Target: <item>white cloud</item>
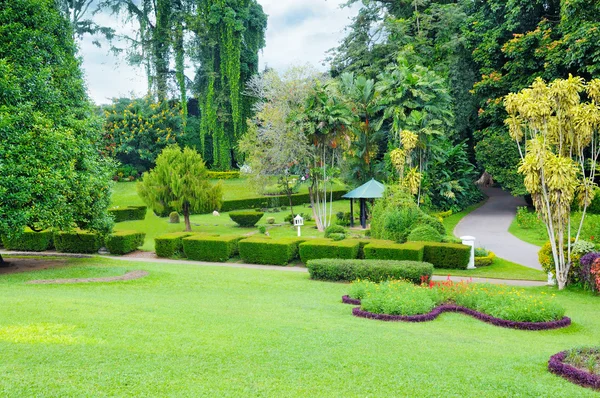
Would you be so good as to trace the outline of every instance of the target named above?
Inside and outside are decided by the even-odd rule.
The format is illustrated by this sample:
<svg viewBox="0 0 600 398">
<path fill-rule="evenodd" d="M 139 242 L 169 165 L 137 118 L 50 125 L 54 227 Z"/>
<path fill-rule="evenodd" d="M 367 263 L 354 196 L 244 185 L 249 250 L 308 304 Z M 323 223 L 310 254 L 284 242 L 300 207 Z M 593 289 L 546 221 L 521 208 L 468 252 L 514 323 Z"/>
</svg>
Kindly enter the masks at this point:
<svg viewBox="0 0 600 398">
<path fill-rule="evenodd" d="M 336 46 L 344 35 L 343 28 L 350 23 L 350 18 L 357 14 L 358 6 L 340 9 L 340 5 L 347 0 L 258 0 L 269 16 L 266 37 L 266 46 L 260 55 L 261 68 L 267 66 L 281 70 L 295 64 L 311 64 L 322 70 L 326 70 L 328 66 L 323 64 L 328 50 Z M 110 98 L 134 95 L 141 96 L 146 92 L 147 86 L 146 76 L 142 68 L 133 67 L 127 64 L 124 57 L 109 54 L 106 44 L 101 49 L 94 46 L 90 37 L 86 37 L 80 44 L 80 51 L 83 58 L 83 64 L 90 96 L 98 104 L 110 102 Z M 111 26 L 118 25 L 120 32 L 132 33 L 131 25 L 121 23 L 107 13 L 100 13 L 95 18 L 98 23 Z"/>
</svg>

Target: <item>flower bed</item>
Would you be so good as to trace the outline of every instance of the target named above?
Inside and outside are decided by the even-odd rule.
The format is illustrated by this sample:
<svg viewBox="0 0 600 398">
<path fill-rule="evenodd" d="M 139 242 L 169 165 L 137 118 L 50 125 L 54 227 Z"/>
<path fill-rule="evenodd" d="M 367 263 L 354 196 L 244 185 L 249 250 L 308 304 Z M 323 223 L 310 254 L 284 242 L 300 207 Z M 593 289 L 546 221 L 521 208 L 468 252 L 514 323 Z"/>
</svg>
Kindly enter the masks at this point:
<svg viewBox="0 0 600 398">
<path fill-rule="evenodd" d="M 487 284 L 481 285 L 466 283 L 454 283 L 449 280 L 442 283 L 431 282 L 427 285 L 416 286 L 402 281 L 389 281 L 378 284 L 367 281 L 358 281 L 352 284 L 350 295 L 342 298 L 342 302 L 362 306 L 353 310 L 353 316 L 390 321 L 422 322 L 432 320 L 443 312 L 461 312 L 497 326 L 528 330 L 542 330 L 559 328 L 568 326 L 571 322 L 570 318 L 564 316 L 564 309 L 553 302 L 553 299 L 544 295 L 527 295 L 523 290 Z"/>
<path fill-rule="evenodd" d="M 572 382 L 582 386 L 600 390 L 600 376 L 596 374 L 580 369 L 565 362 L 569 361 L 569 357 L 572 352 L 564 351 L 556 354 L 551 357 L 548 363 L 548 368 L 551 372 L 569 380 Z M 598 352 L 596 348 L 596 356 Z"/>
</svg>

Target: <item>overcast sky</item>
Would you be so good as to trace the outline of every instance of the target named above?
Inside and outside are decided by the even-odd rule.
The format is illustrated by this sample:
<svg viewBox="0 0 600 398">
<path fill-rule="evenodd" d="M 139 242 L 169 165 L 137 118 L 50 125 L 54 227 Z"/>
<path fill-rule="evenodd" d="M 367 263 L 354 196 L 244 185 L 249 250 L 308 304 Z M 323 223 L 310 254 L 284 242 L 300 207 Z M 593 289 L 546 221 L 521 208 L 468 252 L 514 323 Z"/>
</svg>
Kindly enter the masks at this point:
<svg viewBox="0 0 600 398">
<path fill-rule="evenodd" d="M 291 65 L 309 63 L 323 70 L 328 69 L 325 64 L 326 53 L 330 48 L 335 47 L 344 35 L 343 29 L 350 23 L 350 18 L 357 14 L 358 6 L 340 9 L 340 5 L 347 0 L 258 0 L 268 15 L 268 27 L 266 37 L 266 47 L 260 55 L 261 69 L 266 65 L 281 70 Z M 123 57 L 107 54 L 107 47 L 98 48 L 91 43 L 92 39 L 87 37 L 79 44 L 90 97 L 98 104 L 108 103 L 112 97 L 142 96 L 146 91 L 146 78 L 142 69 L 129 66 Z M 113 26 L 118 22 L 110 15 L 100 14 L 95 17 L 98 23 Z M 120 31 L 131 31 L 131 27 L 119 22 Z M 193 71 L 188 71 L 188 77 L 193 79 Z"/>
</svg>

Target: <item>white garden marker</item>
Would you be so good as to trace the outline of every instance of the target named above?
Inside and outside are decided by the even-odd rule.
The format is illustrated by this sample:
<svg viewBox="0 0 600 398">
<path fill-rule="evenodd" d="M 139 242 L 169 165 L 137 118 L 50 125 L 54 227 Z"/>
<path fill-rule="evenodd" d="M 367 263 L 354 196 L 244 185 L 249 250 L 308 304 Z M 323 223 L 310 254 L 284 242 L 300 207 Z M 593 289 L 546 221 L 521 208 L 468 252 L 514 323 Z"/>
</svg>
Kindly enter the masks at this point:
<svg viewBox="0 0 600 398">
<path fill-rule="evenodd" d="M 548 285 L 552 286 L 556 284 L 556 282 L 552 273 L 553 272 L 548 272 L 548 276 L 547 285 Z"/>
<path fill-rule="evenodd" d="M 294 226 L 296 226 L 298 231 L 298 237 L 302 236 L 301 235 L 301 227 L 303 224 L 303 218 L 299 213 L 294 219 Z"/>
<path fill-rule="evenodd" d="M 475 242 L 476 238 L 472 236 L 463 236 L 459 238 L 462 240 L 462 244 L 466 245 L 471 247 L 470 257 L 467 269 L 475 269 L 474 258 Z"/>
</svg>

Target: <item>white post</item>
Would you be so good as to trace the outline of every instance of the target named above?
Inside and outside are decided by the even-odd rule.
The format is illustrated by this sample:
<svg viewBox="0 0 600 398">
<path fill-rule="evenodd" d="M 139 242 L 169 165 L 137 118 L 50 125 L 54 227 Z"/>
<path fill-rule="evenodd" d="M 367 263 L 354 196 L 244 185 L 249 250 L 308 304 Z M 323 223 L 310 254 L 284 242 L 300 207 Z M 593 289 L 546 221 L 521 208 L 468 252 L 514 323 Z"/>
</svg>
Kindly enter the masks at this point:
<svg viewBox="0 0 600 398">
<path fill-rule="evenodd" d="M 548 272 L 548 276 L 547 285 L 553 286 L 556 283 L 553 276 L 552 272 Z"/>
<path fill-rule="evenodd" d="M 459 238 L 462 240 L 462 244 L 466 245 L 471 247 L 471 250 L 470 257 L 467 269 L 475 269 L 474 259 L 475 255 L 474 254 L 475 246 L 475 242 L 476 238 L 471 236 L 463 236 Z"/>
<path fill-rule="evenodd" d="M 297 236 L 300 237 L 301 235 L 301 228 L 299 224 L 297 227 Z"/>
</svg>

